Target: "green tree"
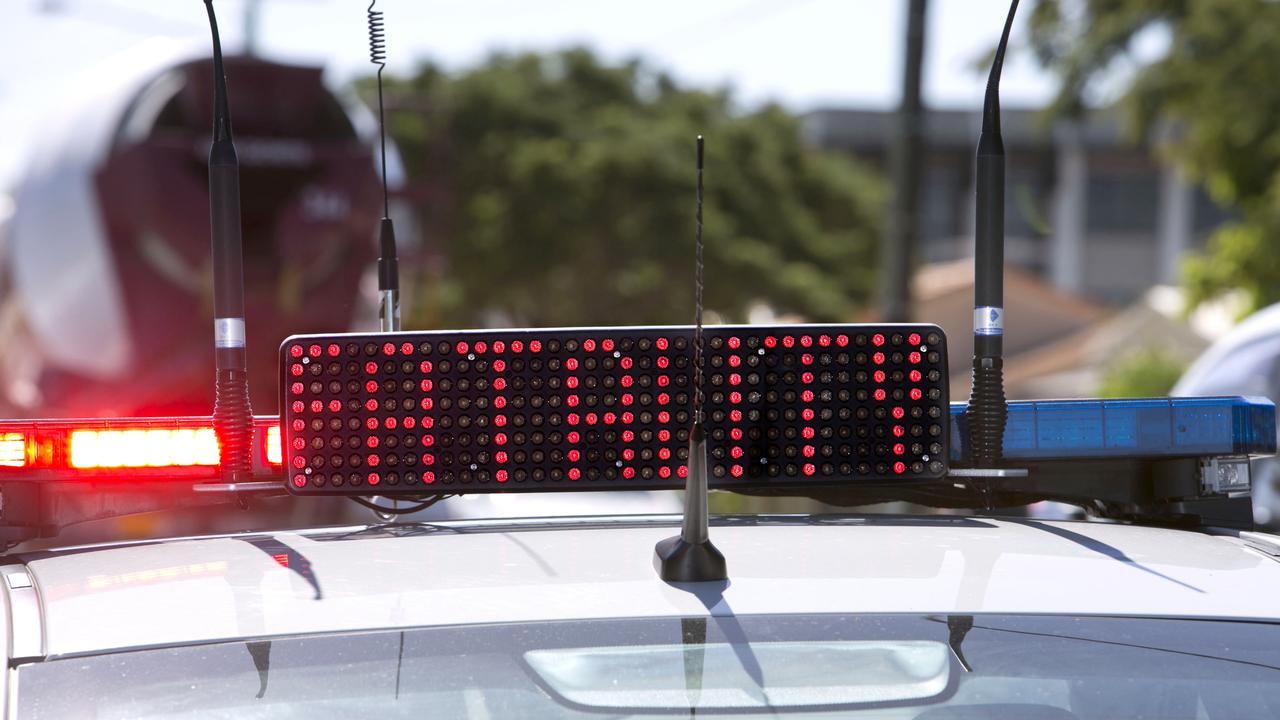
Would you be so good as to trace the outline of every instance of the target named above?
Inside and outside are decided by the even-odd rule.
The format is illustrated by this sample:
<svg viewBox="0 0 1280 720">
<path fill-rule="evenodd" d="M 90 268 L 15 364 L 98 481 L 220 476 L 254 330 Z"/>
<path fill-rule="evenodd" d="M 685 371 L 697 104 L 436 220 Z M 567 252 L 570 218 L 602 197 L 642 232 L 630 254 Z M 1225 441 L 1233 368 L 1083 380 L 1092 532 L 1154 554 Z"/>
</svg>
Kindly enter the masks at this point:
<svg viewBox="0 0 1280 720">
<path fill-rule="evenodd" d="M 1032 46 L 1040 61 L 1058 74 L 1061 89 L 1055 109 L 1061 113 L 1082 113 L 1100 78 L 1133 62 L 1139 36 L 1167 38 L 1167 49 L 1157 60 L 1134 66 L 1122 101 L 1135 132 L 1148 135 L 1164 120 L 1175 129 L 1161 147 L 1193 177 L 1203 182 L 1216 199 L 1238 210 L 1238 219 L 1215 232 L 1205 253 L 1190 260 L 1185 279 L 1194 301 L 1200 302 L 1228 289 L 1244 289 L 1253 307 L 1280 301 L 1280 79 L 1280 4 L 1266 0 L 1039 0 L 1032 15 Z"/>
<path fill-rule="evenodd" d="M 846 320 L 867 302 L 873 287 L 882 198 L 879 180 L 846 158 L 818 152 L 802 144 L 798 119 L 776 106 L 737 113 L 729 93 L 687 90 L 636 61 L 610 67 L 582 49 L 547 55 L 495 55 L 475 69 L 451 76 L 430 65 L 387 84 L 390 131 L 403 154 L 429 253 L 441 261 L 421 275 L 410 321 L 414 328 L 512 323 L 517 325 L 682 323 L 693 317 L 694 139 L 699 132 L 707 137 L 705 185 L 706 306 L 731 320 L 740 320 L 754 300 L 816 320 Z"/>
</svg>

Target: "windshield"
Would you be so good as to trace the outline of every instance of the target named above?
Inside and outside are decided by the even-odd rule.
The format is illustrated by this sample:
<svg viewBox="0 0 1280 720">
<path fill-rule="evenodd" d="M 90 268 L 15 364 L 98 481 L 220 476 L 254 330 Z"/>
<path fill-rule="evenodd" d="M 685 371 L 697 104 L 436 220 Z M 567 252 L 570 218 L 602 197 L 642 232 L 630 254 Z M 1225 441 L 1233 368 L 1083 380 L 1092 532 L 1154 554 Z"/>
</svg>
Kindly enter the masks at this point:
<svg viewBox="0 0 1280 720">
<path fill-rule="evenodd" d="M 476 626 L 310 637 L 149 650 L 26 665 L 18 668 L 18 711 L 23 718 L 449 718 L 665 717 L 704 714 L 733 717 L 765 714 L 812 717 L 907 718 L 915 720 L 1153 718 L 1260 718 L 1280 715 L 1280 625 L 1196 620 L 1041 616 L 876 616 L 794 615 L 635 619 Z"/>
</svg>

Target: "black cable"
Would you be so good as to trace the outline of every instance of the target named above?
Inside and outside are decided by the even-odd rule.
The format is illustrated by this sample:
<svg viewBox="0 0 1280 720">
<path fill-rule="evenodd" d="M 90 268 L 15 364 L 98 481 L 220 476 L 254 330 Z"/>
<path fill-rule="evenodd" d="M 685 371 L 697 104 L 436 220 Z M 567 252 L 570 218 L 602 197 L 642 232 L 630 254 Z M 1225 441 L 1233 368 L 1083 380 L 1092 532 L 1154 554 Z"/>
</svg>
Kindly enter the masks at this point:
<svg viewBox="0 0 1280 720">
<path fill-rule="evenodd" d="M 348 496 L 351 501 L 380 513 L 390 515 L 406 515 L 422 511 L 451 496 L 447 494 L 439 494 L 431 497 L 414 505 L 405 507 L 387 507 L 358 496 Z"/>
<path fill-rule="evenodd" d="M 385 30 L 382 12 L 373 10 L 377 0 L 371 0 L 367 13 L 369 36 L 370 58 L 372 64 L 377 65 L 378 103 L 381 152 L 382 187 L 384 199 L 384 215 L 380 222 L 378 269 L 380 304 L 379 310 L 381 330 L 387 333 L 400 330 L 398 261 L 394 227 L 389 215 L 389 190 L 387 181 L 386 131 L 382 73 L 385 67 Z"/>
</svg>

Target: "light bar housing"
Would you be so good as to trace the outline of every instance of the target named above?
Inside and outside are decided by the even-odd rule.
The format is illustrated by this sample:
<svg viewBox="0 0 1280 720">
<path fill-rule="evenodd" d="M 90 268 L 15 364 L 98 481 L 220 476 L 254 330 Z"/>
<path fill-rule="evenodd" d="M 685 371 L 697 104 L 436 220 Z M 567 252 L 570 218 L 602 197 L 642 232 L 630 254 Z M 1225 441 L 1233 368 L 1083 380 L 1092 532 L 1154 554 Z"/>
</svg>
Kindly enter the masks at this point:
<svg viewBox="0 0 1280 720">
<path fill-rule="evenodd" d="M 684 485 L 691 408 L 693 327 L 669 327 L 470 331 L 296 336 L 281 346 L 282 425 L 287 488 L 298 494 L 375 494 L 679 488 Z M 921 481 L 945 478 L 948 458 L 946 344 L 942 329 L 932 325 L 797 325 L 789 326 L 716 326 L 705 329 L 705 404 L 711 486 L 723 488 Z"/>
<path fill-rule="evenodd" d="M 1201 457 L 1232 457 L 1273 454 L 1277 444 L 1275 404 L 1263 397 L 1190 397 L 1186 398 L 1140 398 L 1093 400 L 1046 400 L 1009 402 L 1003 454 L 1009 464 L 1060 460 L 1143 459 Z M 966 403 L 951 404 L 951 462 L 958 467 L 969 463 Z"/>
</svg>

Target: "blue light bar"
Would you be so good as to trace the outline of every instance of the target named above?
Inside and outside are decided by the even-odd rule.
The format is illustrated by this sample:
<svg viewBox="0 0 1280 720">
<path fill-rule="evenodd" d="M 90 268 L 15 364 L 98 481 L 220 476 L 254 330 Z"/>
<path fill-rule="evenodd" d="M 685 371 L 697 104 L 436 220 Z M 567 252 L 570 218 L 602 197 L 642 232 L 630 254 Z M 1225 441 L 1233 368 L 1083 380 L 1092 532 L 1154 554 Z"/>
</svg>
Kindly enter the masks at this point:
<svg viewBox="0 0 1280 720">
<path fill-rule="evenodd" d="M 1263 397 L 1228 397 L 1026 401 L 1010 401 L 1004 441 L 1004 456 L 1011 460 L 1035 460 L 1111 458 L 1157 458 L 1258 455 L 1275 453 L 1277 445 L 1275 404 Z M 967 403 L 951 403 L 951 462 L 962 464 L 969 459 Z"/>
</svg>

